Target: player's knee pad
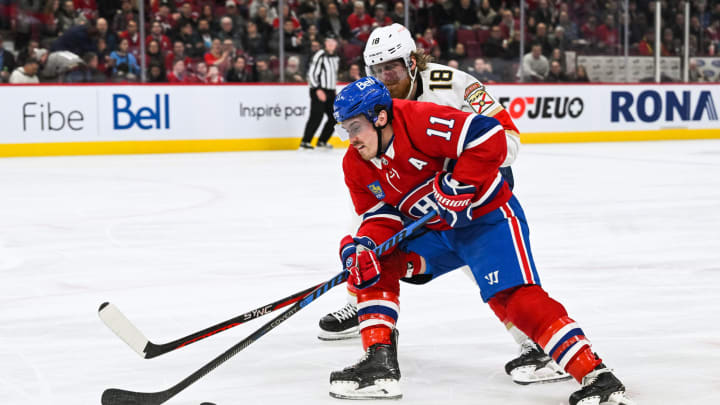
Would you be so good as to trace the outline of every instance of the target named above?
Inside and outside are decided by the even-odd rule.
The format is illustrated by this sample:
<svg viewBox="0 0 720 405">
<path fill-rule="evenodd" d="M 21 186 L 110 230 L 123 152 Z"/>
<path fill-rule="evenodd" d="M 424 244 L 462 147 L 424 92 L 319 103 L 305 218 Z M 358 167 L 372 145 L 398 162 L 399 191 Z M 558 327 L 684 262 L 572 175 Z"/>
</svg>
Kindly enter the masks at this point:
<svg viewBox="0 0 720 405">
<path fill-rule="evenodd" d="M 547 293 L 539 285 L 526 285 L 514 289 L 508 294 L 501 297 L 505 312 L 506 320 L 512 323 L 536 342 L 542 333 L 551 325 L 560 318 L 568 316 L 566 310 L 560 303 L 549 297 Z"/>
</svg>

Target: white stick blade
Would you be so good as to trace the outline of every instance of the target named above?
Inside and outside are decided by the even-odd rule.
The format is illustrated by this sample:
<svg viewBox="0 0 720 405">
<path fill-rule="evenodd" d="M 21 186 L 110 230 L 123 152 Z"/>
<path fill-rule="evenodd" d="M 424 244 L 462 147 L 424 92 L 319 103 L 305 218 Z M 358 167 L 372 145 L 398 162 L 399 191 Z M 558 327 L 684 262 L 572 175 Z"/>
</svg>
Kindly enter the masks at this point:
<svg viewBox="0 0 720 405">
<path fill-rule="evenodd" d="M 149 341 L 114 304 L 109 303 L 105 303 L 100 306 L 98 313 L 101 319 L 115 334 L 132 348 L 136 352 L 142 357 L 146 355 L 144 350 Z"/>
</svg>

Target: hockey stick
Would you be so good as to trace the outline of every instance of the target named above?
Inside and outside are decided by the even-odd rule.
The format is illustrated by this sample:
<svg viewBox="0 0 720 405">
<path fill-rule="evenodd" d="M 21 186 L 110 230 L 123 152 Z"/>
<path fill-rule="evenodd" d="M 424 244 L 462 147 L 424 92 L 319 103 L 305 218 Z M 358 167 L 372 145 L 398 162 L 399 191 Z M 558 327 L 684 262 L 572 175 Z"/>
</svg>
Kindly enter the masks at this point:
<svg viewBox="0 0 720 405">
<path fill-rule="evenodd" d="M 274 302 L 250 311 L 173 341 L 161 344 L 156 344 L 148 340 L 145 336 L 114 304 L 106 302 L 101 305 L 98 311 L 98 315 L 105 324 L 109 328 L 143 358 L 150 359 L 181 348 L 259 317 L 265 315 L 294 303 L 321 285 L 319 284 Z"/>
<path fill-rule="evenodd" d="M 102 405 L 158 405 L 165 402 L 222 364 L 260 338 L 332 288 L 343 282 L 347 279 L 347 273 L 343 271 L 315 289 L 301 300 L 297 302 L 284 312 L 264 325 L 247 337 L 175 385 L 163 391 L 149 393 L 137 392 L 111 388 L 104 391 L 101 400 Z M 373 251 L 379 256 L 396 245 L 419 228 L 423 226 L 435 216 L 437 212 L 433 210 L 412 223 L 379 246 Z"/>
</svg>

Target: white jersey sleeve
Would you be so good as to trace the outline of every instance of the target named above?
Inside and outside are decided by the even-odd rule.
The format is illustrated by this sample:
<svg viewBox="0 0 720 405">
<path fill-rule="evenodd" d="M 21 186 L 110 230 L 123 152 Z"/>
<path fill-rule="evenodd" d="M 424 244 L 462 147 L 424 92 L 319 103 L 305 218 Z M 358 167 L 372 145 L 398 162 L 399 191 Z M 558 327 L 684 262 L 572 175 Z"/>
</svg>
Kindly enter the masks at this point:
<svg viewBox="0 0 720 405">
<path fill-rule="evenodd" d="M 476 113 L 497 118 L 505 129 L 507 141 L 507 157 L 502 166 L 510 166 L 516 158 L 519 151 L 520 143 L 519 133 L 507 111 L 486 91 L 485 86 L 470 74 L 448 66 L 433 63 L 429 63 L 426 69 L 419 73 L 421 85 L 421 94 L 416 100 L 454 107 L 463 111 Z"/>
</svg>

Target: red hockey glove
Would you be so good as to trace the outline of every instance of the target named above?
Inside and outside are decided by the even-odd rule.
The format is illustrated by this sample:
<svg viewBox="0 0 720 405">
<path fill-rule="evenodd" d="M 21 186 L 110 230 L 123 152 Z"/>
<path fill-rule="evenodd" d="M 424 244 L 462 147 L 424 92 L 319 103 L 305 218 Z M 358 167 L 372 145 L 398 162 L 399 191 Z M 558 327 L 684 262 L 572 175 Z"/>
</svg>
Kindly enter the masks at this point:
<svg viewBox="0 0 720 405">
<path fill-rule="evenodd" d="M 446 221 L 452 228 L 466 226 L 472 221 L 472 210 L 471 203 L 476 191 L 476 186 L 462 184 L 452 178 L 451 173 L 443 172 L 438 172 L 433 183 L 433 194 L 436 200 L 438 207 L 438 215 Z"/>
<path fill-rule="evenodd" d="M 381 267 L 380 266 L 379 260 L 373 250 L 375 247 L 375 243 L 367 237 L 355 238 L 348 235 L 341 240 L 340 247 L 340 256 L 345 270 L 349 272 L 348 283 L 350 283 L 359 289 L 363 289 L 372 286 L 379 280 Z"/>
</svg>

